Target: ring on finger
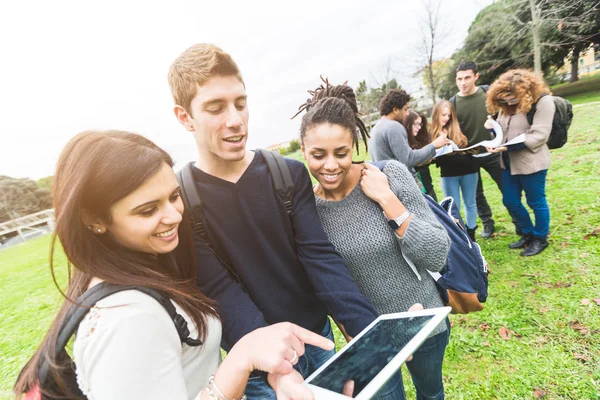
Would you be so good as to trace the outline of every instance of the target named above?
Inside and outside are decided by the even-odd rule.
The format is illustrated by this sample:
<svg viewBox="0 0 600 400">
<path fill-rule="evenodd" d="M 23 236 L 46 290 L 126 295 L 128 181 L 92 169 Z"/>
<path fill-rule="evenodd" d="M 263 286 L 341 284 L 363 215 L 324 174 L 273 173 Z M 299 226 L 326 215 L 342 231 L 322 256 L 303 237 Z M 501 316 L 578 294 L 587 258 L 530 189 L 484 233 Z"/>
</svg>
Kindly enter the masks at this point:
<svg viewBox="0 0 600 400">
<path fill-rule="evenodd" d="M 291 364 L 295 364 L 296 363 L 298 359 L 298 355 L 296 351 L 294 349 L 294 355 L 292 359 L 290 361 Z"/>
</svg>

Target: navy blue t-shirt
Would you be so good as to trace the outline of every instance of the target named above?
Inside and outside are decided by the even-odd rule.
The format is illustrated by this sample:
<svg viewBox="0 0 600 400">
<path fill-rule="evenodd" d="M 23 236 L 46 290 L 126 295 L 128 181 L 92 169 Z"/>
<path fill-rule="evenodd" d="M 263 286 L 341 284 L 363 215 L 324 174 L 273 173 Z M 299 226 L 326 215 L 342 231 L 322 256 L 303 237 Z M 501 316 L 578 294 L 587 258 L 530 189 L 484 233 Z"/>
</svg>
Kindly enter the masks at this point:
<svg viewBox="0 0 600 400">
<path fill-rule="evenodd" d="M 274 191 L 271 178 L 262 155 L 256 153 L 249 166 L 235 184 L 210 175 L 194 167 L 193 174 L 202 198 L 208 234 L 219 254 L 224 254 L 239 277 L 247 293 L 219 262 L 199 238 L 195 238 L 198 260 L 200 289 L 207 295 L 216 301 L 223 325 L 223 349 L 228 350 L 244 335 L 260 327 L 284 321 L 292 322 L 315 332 L 320 332 L 329 313 L 344 326 L 349 335 L 355 336 L 378 316 L 371 304 L 360 292 L 341 256 L 328 240 L 317 215 L 314 196 L 308 172 L 302 163 L 296 160 L 286 159 L 294 182 L 293 206 L 292 213 L 293 227 L 282 200 Z"/>
</svg>

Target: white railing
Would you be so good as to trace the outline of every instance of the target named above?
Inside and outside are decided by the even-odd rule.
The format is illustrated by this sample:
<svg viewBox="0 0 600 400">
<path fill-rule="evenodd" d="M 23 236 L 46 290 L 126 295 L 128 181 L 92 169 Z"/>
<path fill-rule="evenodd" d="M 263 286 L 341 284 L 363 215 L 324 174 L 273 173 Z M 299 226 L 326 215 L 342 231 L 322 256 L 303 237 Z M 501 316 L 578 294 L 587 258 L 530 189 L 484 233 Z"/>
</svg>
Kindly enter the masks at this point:
<svg viewBox="0 0 600 400">
<path fill-rule="evenodd" d="M 29 236 L 38 232 L 45 232 L 54 228 L 54 224 L 55 218 L 53 209 L 48 209 L 39 212 L 21 217 L 8 221 L 0 223 L 0 237 L 2 237 L 12 233 L 17 232 L 21 238 L 25 240 Z"/>
</svg>

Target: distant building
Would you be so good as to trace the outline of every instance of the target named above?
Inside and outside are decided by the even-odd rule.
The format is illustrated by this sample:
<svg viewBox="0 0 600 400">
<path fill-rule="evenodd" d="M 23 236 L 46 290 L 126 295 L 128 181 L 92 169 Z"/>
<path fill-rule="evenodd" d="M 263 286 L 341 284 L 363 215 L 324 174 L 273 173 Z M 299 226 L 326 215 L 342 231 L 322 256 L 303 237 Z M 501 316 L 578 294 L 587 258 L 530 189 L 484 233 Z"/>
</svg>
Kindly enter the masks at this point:
<svg viewBox="0 0 600 400">
<path fill-rule="evenodd" d="M 595 45 L 591 45 L 588 49 L 581 51 L 578 61 L 578 69 L 579 77 L 594 74 L 600 72 L 600 43 Z M 567 57 L 564 61 L 564 65 L 559 69 L 558 73 L 562 75 L 564 80 L 570 79 L 571 71 L 571 60 Z"/>
<path fill-rule="evenodd" d="M 409 93 L 412 99 L 412 108 L 418 110 L 423 110 L 431 108 L 434 105 L 428 92 L 423 83 L 420 83 L 416 90 L 414 90 Z"/>
</svg>

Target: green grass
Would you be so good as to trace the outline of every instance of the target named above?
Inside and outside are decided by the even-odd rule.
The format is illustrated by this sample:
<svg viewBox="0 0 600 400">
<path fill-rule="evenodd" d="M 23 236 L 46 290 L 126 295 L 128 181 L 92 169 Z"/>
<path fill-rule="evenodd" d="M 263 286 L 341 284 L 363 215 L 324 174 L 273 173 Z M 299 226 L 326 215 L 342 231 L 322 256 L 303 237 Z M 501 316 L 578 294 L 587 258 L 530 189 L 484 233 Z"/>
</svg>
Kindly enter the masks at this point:
<svg viewBox="0 0 600 400">
<path fill-rule="evenodd" d="M 0 322 L 0 352 L 2 359 L 0 366 L 0 398 L 5 399 L 11 398 L 11 388 L 20 369 L 37 348 L 48 328 L 62 298 L 53 283 L 49 271 L 48 262 L 50 234 L 19 245 L 0 251 Z M 57 272 L 57 279 L 66 282 L 66 260 L 63 253 L 58 251 L 55 263 L 61 266 Z"/>
<path fill-rule="evenodd" d="M 570 83 L 562 83 L 551 87 L 553 94 L 564 97 L 568 97 L 588 92 L 600 92 L 600 73 L 596 73 L 593 75 L 585 76 L 580 78 L 578 81 Z"/>
<path fill-rule="evenodd" d="M 552 214 L 550 248 L 539 256 L 525 259 L 507 248 L 508 243 L 515 240 L 512 225 L 502 204 L 500 194 L 490 178 L 484 175 L 485 192 L 496 219 L 498 231 L 493 239 L 479 242 L 493 271 L 490 277 L 489 298 L 483 311 L 465 316 L 451 315 L 453 327 L 444 367 L 447 399 L 533 399 L 536 388 L 546 393 L 543 399 L 600 399 L 600 307 L 593 302 L 582 304 L 582 299 L 600 299 L 600 232 L 591 235 L 600 225 L 600 116 L 600 103 L 577 106 L 568 144 L 561 149 L 552 151 L 552 165 L 549 171 L 547 192 Z M 49 237 L 43 237 L 0 252 L 0 355 L 0 398 L 11 398 L 10 389 L 20 368 L 33 352 L 49 325 L 60 299 L 48 272 Z M 414 398 L 414 391 L 404 368 L 405 384 L 409 398 Z M 498 332 L 504 326 L 513 333 L 509 340 L 502 339 Z M 437 192 L 441 195 L 438 170 L 431 167 Z M 336 342 L 339 348 L 345 343 L 336 329 Z M 586 327 L 588 332 L 574 330 L 576 322 Z M 58 262 L 64 272 L 64 257 L 60 255 Z"/>
<path fill-rule="evenodd" d="M 567 99 L 574 105 L 585 104 L 585 103 L 596 102 L 600 101 L 600 90 L 595 90 L 597 91 L 586 92 L 572 95 L 565 97 Z"/>
</svg>

